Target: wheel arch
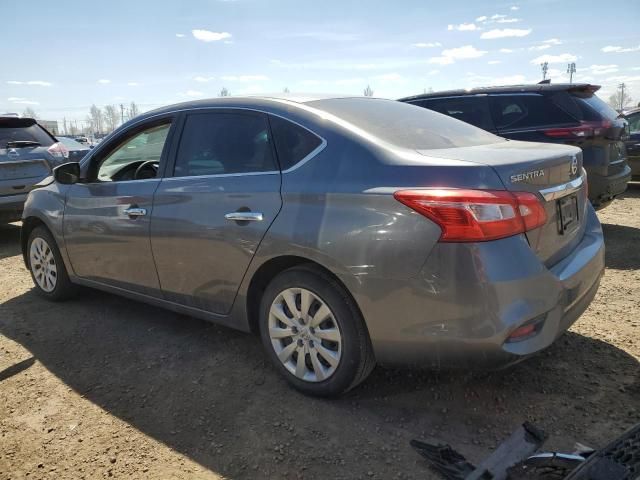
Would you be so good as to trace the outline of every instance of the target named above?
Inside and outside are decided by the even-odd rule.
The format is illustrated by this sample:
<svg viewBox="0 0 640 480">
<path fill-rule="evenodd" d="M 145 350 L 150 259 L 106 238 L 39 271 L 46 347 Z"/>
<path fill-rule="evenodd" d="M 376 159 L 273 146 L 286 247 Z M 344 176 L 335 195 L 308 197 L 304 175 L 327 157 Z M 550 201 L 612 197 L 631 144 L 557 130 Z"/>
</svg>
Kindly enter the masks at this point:
<svg viewBox="0 0 640 480">
<path fill-rule="evenodd" d="M 43 220 L 38 217 L 34 216 L 30 216 L 22 220 L 22 224 L 20 236 L 20 245 L 24 263 L 27 268 L 29 268 L 28 261 L 28 254 L 27 250 L 29 237 L 32 231 L 39 226 L 44 226 L 52 234 L 51 230 Z"/>
<path fill-rule="evenodd" d="M 320 271 L 329 276 L 340 285 L 353 303 L 364 322 L 365 328 L 367 328 L 361 309 L 350 290 L 340 278 L 329 269 L 316 261 L 304 257 L 293 255 L 285 255 L 272 258 L 263 263 L 255 272 L 252 277 L 247 290 L 246 301 L 246 311 L 248 324 L 251 332 L 255 334 L 259 334 L 259 309 L 262 296 L 265 290 L 273 278 L 282 272 L 291 268 L 303 266 Z"/>
</svg>

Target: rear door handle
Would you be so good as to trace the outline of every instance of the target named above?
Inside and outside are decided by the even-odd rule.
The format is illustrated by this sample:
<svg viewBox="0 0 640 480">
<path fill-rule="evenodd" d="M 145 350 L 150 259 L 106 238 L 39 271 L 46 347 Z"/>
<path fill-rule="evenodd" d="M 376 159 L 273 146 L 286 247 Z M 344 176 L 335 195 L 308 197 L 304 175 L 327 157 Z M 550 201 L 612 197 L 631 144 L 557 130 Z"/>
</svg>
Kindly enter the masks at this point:
<svg viewBox="0 0 640 480">
<path fill-rule="evenodd" d="M 130 217 L 134 217 L 145 216 L 147 212 L 145 208 L 131 207 L 128 208 L 124 210 L 124 214 L 128 215 Z"/>
<path fill-rule="evenodd" d="M 238 211 L 225 214 L 225 219 L 232 221 L 263 221 L 263 214 L 259 212 L 243 211 Z"/>
</svg>

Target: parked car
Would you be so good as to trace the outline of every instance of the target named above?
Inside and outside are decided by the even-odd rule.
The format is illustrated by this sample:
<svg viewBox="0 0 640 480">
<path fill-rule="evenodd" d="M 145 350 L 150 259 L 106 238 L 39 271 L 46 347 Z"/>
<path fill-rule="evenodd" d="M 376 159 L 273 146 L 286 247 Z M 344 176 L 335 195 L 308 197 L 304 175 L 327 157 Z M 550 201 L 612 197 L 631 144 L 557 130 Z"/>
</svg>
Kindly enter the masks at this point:
<svg viewBox="0 0 640 480">
<path fill-rule="evenodd" d="M 506 140 L 453 118 L 400 102 L 362 97 L 296 101 L 254 97 L 205 100 L 180 104 L 148 112 L 126 123 L 80 162 L 58 166 L 50 184 L 31 192 L 25 207 L 22 231 L 22 251 L 38 292 L 53 301 L 69 297 L 77 285 L 90 286 L 261 335 L 264 348 L 280 373 L 295 387 L 310 394 L 335 396 L 365 380 L 375 363 L 443 367 L 503 366 L 546 348 L 576 320 L 594 298 L 605 265 L 602 229 L 587 197 L 581 150 L 571 146 Z"/>
<path fill-rule="evenodd" d="M 67 161 L 68 155 L 66 148 L 32 118 L 21 118 L 15 115 L 0 116 L 0 223 L 6 223 L 20 220 L 24 202 L 29 191 L 33 189 L 35 185 L 49 175 L 53 167 Z"/>
<path fill-rule="evenodd" d="M 573 145 L 582 148 L 585 168 L 588 174 L 589 198 L 596 208 L 605 207 L 618 195 L 624 192 L 632 174 L 626 160 L 624 142 L 627 130 L 625 119 L 594 94 L 601 86 L 586 84 L 535 84 L 448 91 L 431 93 L 404 98 L 399 100 L 437 111 L 472 124 L 508 139 Z"/>
<path fill-rule="evenodd" d="M 70 137 L 62 136 L 58 136 L 57 139 L 59 141 L 66 147 L 69 153 L 68 157 L 69 161 L 79 161 L 92 149 L 84 144 L 78 142 Z"/>
<path fill-rule="evenodd" d="M 624 112 L 629 125 L 630 134 L 628 139 L 626 142 L 627 159 L 632 171 L 632 175 L 634 179 L 640 179 L 640 107 Z"/>
</svg>

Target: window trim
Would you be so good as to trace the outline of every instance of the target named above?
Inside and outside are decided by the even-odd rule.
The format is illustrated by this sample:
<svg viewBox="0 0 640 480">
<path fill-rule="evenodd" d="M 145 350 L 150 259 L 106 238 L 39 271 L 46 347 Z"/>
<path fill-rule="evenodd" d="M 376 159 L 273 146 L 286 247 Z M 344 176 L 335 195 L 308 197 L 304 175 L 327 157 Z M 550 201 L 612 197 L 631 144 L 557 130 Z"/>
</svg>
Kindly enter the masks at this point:
<svg viewBox="0 0 640 480">
<path fill-rule="evenodd" d="M 277 114 L 268 114 L 268 116 L 272 115 L 297 126 L 305 130 L 313 135 L 320 140 L 320 144 L 316 148 L 311 151 L 304 157 L 287 169 L 283 170 L 280 164 L 279 157 L 278 160 L 280 171 L 284 174 L 289 173 L 299 168 L 321 152 L 327 146 L 327 142 L 324 138 L 308 128 L 292 120 Z M 274 149 L 277 155 L 277 147 L 275 144 L 275 138 L 272 131 L 271 123 L 269 122 L 270 131 L 274 140 Z"/>
<path fill-rule="evenodd" d="M 163 178 L 166 171 L 166 166 L 168 162 L 168 156 L 173 143 L 173 139 L 175 135 L 175 129 L 179 119 L 174 113 L 164 113 L 159 115 L 143 119 L 122 131 L 107 141 L 103 141 L 99 147 L 93 150 L 80 161 L 81 168 L 86 165 L 86 170 L 88 178 L 82 183 L 91 184 L 113 184 L 125 182 L 136 182 L 148 180 L 159 180 Z M 158 173 L 155 178 L 147 179 L 143 179 L 121 180 L 113 182 L 100 181 L 97 176 L 100 166 L 105 159 L 118 148 L 135 136 L 148 129 L 165 124 L 169 124 L 169 130 L 160 155 Z M 109 146 L 116 145 L 112 148 Z"/>
</svg>

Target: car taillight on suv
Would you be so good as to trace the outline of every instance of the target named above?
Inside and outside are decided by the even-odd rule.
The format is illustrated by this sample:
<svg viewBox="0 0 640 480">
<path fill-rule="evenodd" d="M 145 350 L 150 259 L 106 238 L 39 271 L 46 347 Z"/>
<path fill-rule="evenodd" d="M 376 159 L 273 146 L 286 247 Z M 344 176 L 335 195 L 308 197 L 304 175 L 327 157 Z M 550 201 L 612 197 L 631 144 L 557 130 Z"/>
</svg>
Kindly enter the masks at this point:
<svg viewBox="0 0 640 480">
<path fill-rule="evenodd" d="M 397 200 L 438 224 L 442 230 L 440 242 L 476 242 L 500 239 L 533 230 L 545 224 L 547 219 L 545 209 L 536 195 L 528 192 L 512 192 L 497 190 L 435 189 L 419 189 L 415 190 L 402 190 L 395 192 L 394 196 Z"/>
<path fill-rule="evenodd" d="M 69 158 L 69 152 L 66 146 L 60 142 L 56 142 L 50 146 L 46 151 L 51 154 L 56 159 L 61 162 Z"/>
<path fill-rule="evenodd" d="M 552 138 L 569 140 L 574 139 L 584 139 L 593 138 L 602 134 L 609 128 L 612 126 L 612 122 L 607 120 L 603 121 L 581 121 L 579 126 L 562 128 L 555 128 L 543 129 L 542 132 L 547 136 Z"/>
</svg>

